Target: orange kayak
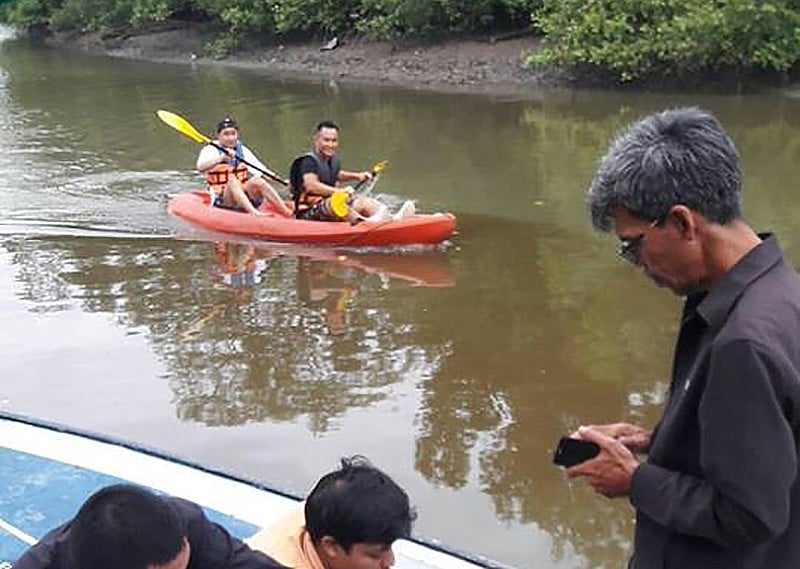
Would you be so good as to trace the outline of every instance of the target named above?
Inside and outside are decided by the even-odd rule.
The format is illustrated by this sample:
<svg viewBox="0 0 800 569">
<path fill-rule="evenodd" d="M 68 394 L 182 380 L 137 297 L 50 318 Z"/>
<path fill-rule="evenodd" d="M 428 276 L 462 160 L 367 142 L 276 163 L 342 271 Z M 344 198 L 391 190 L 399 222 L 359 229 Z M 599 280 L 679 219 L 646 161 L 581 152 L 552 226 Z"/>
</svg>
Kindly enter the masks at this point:
<svg viewBox="0 0 800 569">
<path fill-rule="evenodd" d="M 208 192 L 199 191 L 178 194 L 167 204 L 169 213 L 201 227 L 216 231 L 253 237 L 271 241 L 339 246 L 385 246 L 441 243 L 453 234 L 456 224 L 455 217 L 450 213 L 416 214 L 401 220 L 391 220 L 376 222 L 360 222 L 355 225 L 343 222 L 308 221 L 285 217 L 271 209 L 269 204 L 262 205 L 263 217 L 217 207 L 211 207 Z"/>
</svg>

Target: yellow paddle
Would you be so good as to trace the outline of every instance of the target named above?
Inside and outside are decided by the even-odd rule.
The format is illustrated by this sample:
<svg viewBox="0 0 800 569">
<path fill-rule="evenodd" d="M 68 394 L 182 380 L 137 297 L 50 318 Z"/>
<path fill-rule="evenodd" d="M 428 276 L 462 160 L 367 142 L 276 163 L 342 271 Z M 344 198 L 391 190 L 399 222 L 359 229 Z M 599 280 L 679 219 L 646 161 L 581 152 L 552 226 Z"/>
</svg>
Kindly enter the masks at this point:
<svg viewBox="0 0 800 569">
<path fill-rule="evenodd" d="M 381 172 L 389 167 L 389 160 L 381 160 L 373 165 L 371 171 L 373 181 Z M 357 191 L 365 184 L 367 180 L 366 179 L 357 183 L 354 190 Z"/>
<path fill-rule="evenodd" d="M 330 203 L 333 213 L 340 218 L 344 218 L 347 214 L 349 210 L 349 201 L 350 197 L 347 191 L 343 190 L 335 190 L 331 196 L 331 201 Z"/>
<path fill-rule="evenodd" d="M 335 190 L 331 196 L 331 208 L 334 214 L 341 218 L 346 216 L 350 208 L 349 204 L 352 198 L 346 190 Z M 379 173 L 388 168 L 389 164 L 389 160 L 381 160 L 373 165 L 371 171 L 373 176 L 372 180 L 375 181 Z M 354 190 L 358 190 L 367 180 L 362 180 L 355 186 Z"/>
<path fill-rule="evenodd" d="M 198 143 L 209 144 L 215 147 L 221 151 L 226 152 L 225 148 L 215 142 L 208 137 L 198 131 L 184 118 L 174 113 L 164 110 L 158 110 L 156 114 L 166 124 Z M 271 179 L 286 186 L 289 186 L 289 181 L 283 178 L 276 173 L 268 169 L 264 169 L 249 162 L 240 157 L 236 157 L 239 161 L 262 173 Z"/>
</svg>

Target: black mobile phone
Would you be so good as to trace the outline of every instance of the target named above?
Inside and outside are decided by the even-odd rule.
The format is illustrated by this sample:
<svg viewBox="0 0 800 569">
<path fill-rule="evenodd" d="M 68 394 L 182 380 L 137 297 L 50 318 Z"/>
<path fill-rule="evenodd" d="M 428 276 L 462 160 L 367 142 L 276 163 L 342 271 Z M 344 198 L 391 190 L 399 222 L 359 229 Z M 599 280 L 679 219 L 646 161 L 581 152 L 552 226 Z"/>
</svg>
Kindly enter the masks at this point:
<svg viewBox="0 0 800 569">
<path fill-rule="evenodd" d="M 560 466 L 570 467 L 595 457 L 599 454 L 600 448 L 595 442 L 567 437 L 562 437 L 559 441 L 553 457 L 553 463 Z"/>
</svg>

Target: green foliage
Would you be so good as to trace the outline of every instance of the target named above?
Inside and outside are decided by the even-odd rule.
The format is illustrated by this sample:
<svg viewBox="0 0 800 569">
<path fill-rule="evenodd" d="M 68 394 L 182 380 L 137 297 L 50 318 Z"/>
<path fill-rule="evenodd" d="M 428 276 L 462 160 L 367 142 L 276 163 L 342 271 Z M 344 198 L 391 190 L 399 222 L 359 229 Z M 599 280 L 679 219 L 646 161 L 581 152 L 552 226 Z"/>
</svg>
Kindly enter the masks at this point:
<svg viewBox="0 0 800 569">
<path fill-rule="evenodd" d="M 379 0 L 363 0 L 362 4 L 365 8 L 367 17 L 360 20 L 357 24 L 357 30 L 366 36 L 375 39 L 389 39 L 398 37 L 402 35 L 421 36 L 429 35 L 439 24 L 439 3 L 432 0 L 397 0 L 393 1 Z"/>
<path fill-rule="evenodd" d="M 207 14 L 210 19 L 222 24 L 231 34 L 257 32 L 275 33 L 276 2 L 271 0 L 194 0 L 192 3 L 196 10 Z"/>
<path fill-rule="evenodd" d="M 216 59 L 220 59 L 223 58 L 233 51 L 238 45 L 238 35 L 229 33 L 221 35 L 204 46 L 204 49 L 207 54 Z"/>
<path fill-rule="evenodd" d="M 54 31 L 71 31 L 88 32 L 111 27 L 132 26 L 165 21 L 176 11 L 184 8 L 190 0 L 18 0 L 9 6 L 3 14 L 4 20 L 26 29 L 30 29 L 37 26 L 45 26 Z"/>
<path fill-rule="evenodd" d="M 438 7 L 441 26 L 452 31 L 488 30 L 500 27 L 506 27 L 510 24 L 524 27 L 528 24 L 531 13 L 541 5 L 541 1 L 511 0 L 435 0 L 430 2 Z"/>
<path fill-rule="evenodd" d="M 299 31 L 307 32 L 314 30 L 319 30 L 323 36 L 333 33 L 341 33 L 353 30 L 360 17 L 361 5 L 361 0 L 273 0 L 276 8 L 276 16 L 277 32 L 284 33 Z"/>
<path fill-rule="evenodd" d="M 264 33 L 271 34 L 289 34 L 302 33 L 325 37 L 335 34 L 359 33 L 373 38 L 386 39 L 405 35 L 420 36 L 458 32 L 478 32 L 497 29 L 518 29 L 528 27 L 531 13 L 541 5 L 541 0 L 18 0 L 6 16 L 8 21 L 27 28 L 43 24 L 54 30 L 75 31 L 90 31 L 113 26 L 138 25 L 165 20 L 180 12 L 203 14 L 209 21 L 217 23 L 230 34 Z"/>
<path fill-rule="evenodd" d="M 660 74 L 677 74 L 718 69 L 787 71 L 800 61 L 800 4 L 795 0 L 544 0 L 544 5 L 534 16 L 534 22 L 545 35 L 544 49 L 531 57 L 531 62 L 536 64 L 587 65 L 613 70 L 623 81 Z"/>
<path fill-rule="evenodd" d="M 499 29 L 520 29 L 528 27 L 532 12 L 541 6 L 541 0 L 360 0 L 364 15 L 357 23 L 358 31 L 370 37 L 381 39 L 407 35 L 419 37 L 446 33 L 482 32 Z"/>
<path fill-rule="evenodd" d="M 134 25 L 139 25 L 149 23 L 166 21 L 173 13 L 178 8 L 182 7 L 183 2 L 178 2 L 167 0 L 134 0 L 133 7 L 128 21 Z"/>
<path fill-rule="evenodd" d="M 51 28 L 56 31 L 70 31 L 75 30 L 83 32 L 96 30 L 106 27 L 123 25 L 126 21 L 123 7 L 117 2 L 107 4 L 102 0 L 66 0 L 61 7 L 53 10 L 49 23 Z"/>
<path fill-rule="evenodd" d="M 800 0 L 18 0 L 0 9 L 0 19 L 28 28 L 84 32 L 113 27 L 139 26 L 190 13 L 218 26 L 224 33 L 206 48 L 211 54 L 221 57 L 236 48 L 242 36 L 259 34 L 268 36 L 298 34 L 320 38 L 357 34 L 373 39 L 412 38 L 525 29 L 532 23 L 544 36 L 543 48 L 528 59 L 533 64 L 581 66 L 610 71 L 622 80 L 726 69 L 739 71 L 766 70 L 782 72 L 795 68 L 800 60 Z"/>
<path fill-rule="evenodd" d="M 55 3 L 49 0 L 20 0 L 16 2 L 3 7 L 2 15 L 3 21 L 17 25 L 25 29 L 31 29 L 49 25 L 50 15 Z"/>
</svg>

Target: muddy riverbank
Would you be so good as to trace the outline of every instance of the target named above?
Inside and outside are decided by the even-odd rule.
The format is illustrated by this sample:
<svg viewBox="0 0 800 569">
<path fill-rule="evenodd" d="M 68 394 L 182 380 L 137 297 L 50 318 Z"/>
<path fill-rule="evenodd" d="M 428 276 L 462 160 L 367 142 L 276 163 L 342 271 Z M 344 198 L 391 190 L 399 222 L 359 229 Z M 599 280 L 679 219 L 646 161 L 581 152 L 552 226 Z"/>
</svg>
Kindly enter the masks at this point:
<svg viewBox="0 0 800 569">
<path fill-rule="evenodd" d="M 535 70 L 526 65 L 525 57 L 537 49 L 540 40 L 532 34 L 503 38 L 489 38 L 451 39 L 445 42 L 423 42 L 407 43 L 375 42 L 353 38 L 337 41 L 334 49 L 324 49 L 329 41 L 311 42 L 250 41 L 232 53 L 221 57 L 210 55 L 208 48 L 214 38 L 214 31 L 199 25 L 179 23 L 139 31 L 109 32 L 78 35 L 57 35 L 47 38 L 46 44 L 63 49 L 76 49 L 118 57 L 169 62 L 183 62 L 198 65 L 221 65 L 252 69 L 283 76 L 314 79 L 318 78 L 436 90 L 464 90 L 499 94 L 534 90 L 538 87 L 565 83 L 565 73 Z"/>
</svg>

